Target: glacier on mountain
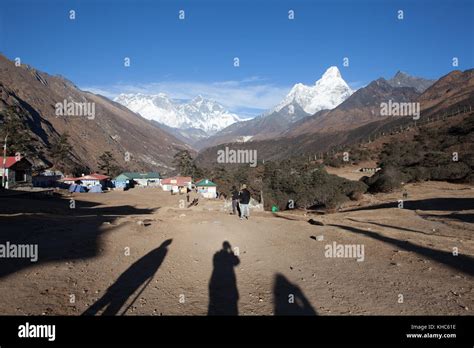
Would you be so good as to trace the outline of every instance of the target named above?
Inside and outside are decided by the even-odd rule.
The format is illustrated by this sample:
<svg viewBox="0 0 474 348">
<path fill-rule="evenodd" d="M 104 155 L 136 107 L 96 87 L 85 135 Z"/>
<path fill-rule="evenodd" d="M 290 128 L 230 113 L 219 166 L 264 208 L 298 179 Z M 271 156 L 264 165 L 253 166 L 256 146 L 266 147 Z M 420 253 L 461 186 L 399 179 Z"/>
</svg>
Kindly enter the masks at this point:
<svg viewBox="0 0 474 348">
<path fill-rule="evenodd" d="M 297 104 L 308 114 L 313 114 L 324 109 L 332 109 L 336 107 L 344 101 L 354 92 L 343 79 L 339 70 L 336 66 L 331 66 L 313 86 L 308 86 L 301 83 L 295 84 L 286 97 L 274 108 L 269 112 L 278 112 L 287 106 Z"/>
<path fill-rule="evenodd" d="M 184 129 L 199 129 L 211 135 L 232 124 L 242 120 L 239 116 L 226 110 L 223 106 L 215 101 L 198 96 L 187 102 L 180 102 L 172 99 L 163 93 L 152 95 L 137 93 L 139 94 L 119 94 L 114 100 L 147 119 L 156 121 L 169 127 Z"/>
</svg>

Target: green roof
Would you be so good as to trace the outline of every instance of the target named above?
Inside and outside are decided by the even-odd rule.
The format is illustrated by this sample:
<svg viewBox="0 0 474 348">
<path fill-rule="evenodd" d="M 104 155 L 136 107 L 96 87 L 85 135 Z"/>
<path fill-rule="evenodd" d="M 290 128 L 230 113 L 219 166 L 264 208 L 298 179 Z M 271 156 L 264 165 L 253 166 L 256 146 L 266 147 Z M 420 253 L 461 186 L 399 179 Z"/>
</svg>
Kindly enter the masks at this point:
<svg viewBox="0 0 474 348">
<path fill-rule="evenodd" d="M 140 173 L 134 172 L 125 172 L 118 175 L 114 180 L 118 180 L 122 178 L 127 179 L 154 179 L 161 178 L 160 174 L 155 172 Z"/>
<path fill-rule="evenodd" d="M 206 187 L 217 186 L 216 184 L 211 181 L 207 179 L 204 179 L 202 180 L 197 183 L 196 182 L 196 186 Z"/>
</svg>

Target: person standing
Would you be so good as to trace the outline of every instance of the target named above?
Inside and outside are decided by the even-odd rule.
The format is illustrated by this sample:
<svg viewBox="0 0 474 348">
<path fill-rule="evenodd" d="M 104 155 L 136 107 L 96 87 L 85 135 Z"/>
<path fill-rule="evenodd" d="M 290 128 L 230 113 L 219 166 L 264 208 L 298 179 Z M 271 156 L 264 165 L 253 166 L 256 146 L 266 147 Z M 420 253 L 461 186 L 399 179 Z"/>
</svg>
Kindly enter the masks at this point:
<svg viewBox="0 0 474 348">
<path fill-rule="evenodd" d="M 240 212 L 238 212 L 239 196 L 239 192 L 236 187 L 237 186 L 232 186 L 232 192 L 231 190 L 232 200 L 232 215 L 237 215 L 235 214 Z"/>
<path fill-rule="evenodd" d="M 241 214 L 240 219 L 242 219 L 245 217 L 248 221 L 249 215 L 249 207 L 250 197 L 251 199 L 250 193 L 247 189 L 247 188 L 246 184 L 242 184 L 242 189 L 239 195 L 239 199 L 240 203 L 239 205 Z"/>
</svg>

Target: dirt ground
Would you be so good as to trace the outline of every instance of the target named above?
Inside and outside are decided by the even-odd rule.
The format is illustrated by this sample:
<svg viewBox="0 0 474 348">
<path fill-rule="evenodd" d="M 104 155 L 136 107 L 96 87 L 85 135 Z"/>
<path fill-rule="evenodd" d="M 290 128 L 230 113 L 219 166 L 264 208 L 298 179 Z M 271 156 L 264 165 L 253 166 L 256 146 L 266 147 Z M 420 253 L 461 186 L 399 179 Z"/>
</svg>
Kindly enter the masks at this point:
<svg viewBox="0 0 474 348">
<path fill-rule="evenodd" d="M 198 315 L 217 314 L 264 315 L 284 314 L 351 315 L 385 314 L 390 315 L 472 315 L 474 304 L 473 284 L 474 266 L 474 187 L 463 185 L 430 182 L 407 185 L 403 209 L 397 206 L 403 192 L 372 196 L 367 194 L 362 201 L 353 202 L 334 214 L 318 215 L 297 211 L 276 213 L 251 211 L 250 220 L 240 220 L 229 212 L 223 201 L 200 199 L 198 206 L 182 208 L 186 196 L 172 196 L 158 188 L 108 192 L 103 194 L 76 194 L 72 197 L 32 199 L 20 198 L 0 198 L 0 242 L 38 244 L 39 257 L 37 262 L 15 259 L 0 259 L 0 314 L 7 315 L 101 315 Z M 326 257 L 327 246 L 333 243 L 364 246 L 363 262 L 354 257 Z"/>
<path fill-rule="evenodd" d="M 350 165 L 343 167 L 337 168 L 326 166 L 325 169 L 328 173 L 340 176 L 345 178 L 349 180 L 353 180 L 357 181 L 364 176 L 370 176 L 374 173 L 367 172 L 363 172 L 359 169 L 364 168 L 376 168 L 377 166 L 376 161 L 365 161 L 355 165 Z"/>
</svg>

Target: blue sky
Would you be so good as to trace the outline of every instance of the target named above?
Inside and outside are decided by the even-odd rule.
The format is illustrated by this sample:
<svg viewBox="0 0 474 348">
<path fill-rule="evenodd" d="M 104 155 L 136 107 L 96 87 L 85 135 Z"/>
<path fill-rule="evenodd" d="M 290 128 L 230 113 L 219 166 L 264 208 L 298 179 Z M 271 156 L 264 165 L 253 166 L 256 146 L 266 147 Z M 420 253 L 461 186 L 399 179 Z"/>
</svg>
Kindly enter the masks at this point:
<svg viewBox="0 0 474 348">
<path fill-rule="evenodd" d="M 50 74 L 61 74 L 82 88 L 100 92 L 111 97 L 121 92 L 166 93 L 175 98 L 191 98 L 197 94 L 216 99 L 234 111 L 255 114 L 278 103 L 295 83 L 313 84 L 329 66 L 338 65 L 345 80 L 354 88 L 358 88 L 379 77 L 391 78 L 399 69 L 417 76 L 436 79 L 452 70 L 452 57 L 458 57 L 460 70 L 474 67 L 473 30 L 474 1 L 462 0 L 392 0 L 336 0 L 328 1 L 238 0 L 149 0 L 96 0 L 66 1 L 0 0 L 0 52 L 12 59 L 19 56 L 22 61 Z M 295 20 L 288 20 L 288 10 L 295 10 Z M 404 20 L 397 19 L 397 10 L 404 10 Z M 124 57 L 131 58 L 131 67 L 124 67 Z M 70 9 L 76 11 L 76 20 L 69 20 Z M 179 10 L 185 10 L 185 20 L 178 19 Z M 234 67 L 233 57 L 240 58 L 240 67 Z M 349 57 L 349 67 L 343 67 L 343 57 Z"/>
</svg>

